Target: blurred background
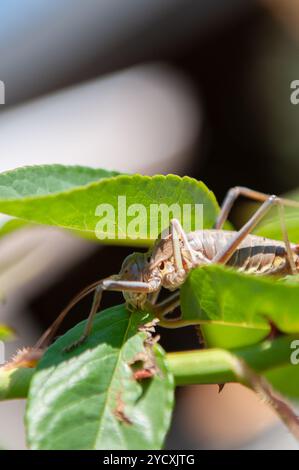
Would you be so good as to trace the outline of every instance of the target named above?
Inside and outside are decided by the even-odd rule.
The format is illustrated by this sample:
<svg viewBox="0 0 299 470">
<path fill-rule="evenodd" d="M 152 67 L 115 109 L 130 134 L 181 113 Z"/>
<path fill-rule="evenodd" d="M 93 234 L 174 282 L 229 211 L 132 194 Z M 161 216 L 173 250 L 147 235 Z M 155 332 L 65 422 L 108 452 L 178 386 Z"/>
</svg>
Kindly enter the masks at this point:
<svg viewBox="0 0 299 470">
<path fill-rule="evenodd" d="M 269 193 L 282 193 L 299 186 L 299 134 L 298 129 L 299 107 L 290 103 L 290 83 L 299 78 L 299 6 L 297 0 L 200 0 L 69 0 L 26 0 L 2 0 L 0 4 L 0 79 L 5 85 L 5 104 L 0 105 L 0 171 L 25 165 L 48 163 L 77 164 L 148 174 L 172 172 L 201 179 L 213 190 L 220 201 L 231 186 L 244 185 Z M 103 247 L 52 229 L 40 228 L 16 232 L 0 240 L 0 290 L 5 293 L 5 303 L 1 306 L 0 321 L 15 327 L 18 339 L 7 346 L 7 357 L 19 346 L 32 344 L 74 294 L 90 282 L 118 271 L 122 260 L 130 250 L 126 248 Z M 227 385 L 219 395 L 217 386 L 196 386 L 177 390 L 176 410 L 166 445 L 168 449 L 243 448 L 296 448 L 295 442 L 271 411 L 249 391 L 238 385 Z M 0 445 L 9 449 L 26 449 L 23 427 L 24 402 L 0 402 Z M 162 331 L 162 344 L 168 350 L 198 348 L 197 337 L 191 327 L 178 331 Z M 65 323 L 66 329 L 86 316 L 90 299 L 79 305 Z M 104 307 L 119 302 L 121 297 L 111 294 L 104 299 Z M 237 227 L 240 223 L 238 207 L 231 216 Z"/>
</svg>

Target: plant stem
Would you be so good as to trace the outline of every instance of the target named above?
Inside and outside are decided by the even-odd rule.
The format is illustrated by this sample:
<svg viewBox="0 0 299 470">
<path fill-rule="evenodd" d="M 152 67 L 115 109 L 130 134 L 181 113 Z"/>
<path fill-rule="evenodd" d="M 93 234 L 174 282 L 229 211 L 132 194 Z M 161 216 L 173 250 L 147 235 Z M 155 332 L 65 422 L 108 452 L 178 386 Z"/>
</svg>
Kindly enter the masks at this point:
<svg viewBox="0 0 299 470">
<path fill-rule="evenodd" d="M 238 359 L 235 355 L 235 370 L 240 382 L 242 382 L 258 394 L 262 400 L 271 406 L 288 428 L 297 440 L 299 443 L 299 418 L 291 406 L 280 394 L 273 390 L 271 386 L 264 377 L 255 372 L 243 359 Z"/>
<path fill-rule="evenodd" d="M 219 349 L 214 349 L 187 351 L 167 354 L 167 360 L 170 370 L 174 376 L 176 385 L 223 383 L 234 381 L 241 381 L 236 372 L 235 365 L 236 358 L 242 359 L 253 369 L 258 372 L 263 372 L 273 367 L 290 364 L 290 343 L 295 339 L 299 339 L 298 335 L 282 336 L 272 341 L 267 340 L 261 343 L 230 351 Z M 0 367 L 0 400 L 20 398 L 25 398 L 27 395 L 31 379 L 35 371 L 35 368 L 18 368 L 6 370 Z"/>
<path fill-rule="evenodd" d="M 273 367 L 284 365 L 290 365 L 291 343 L 294 339 L 298 339 L 298 335 L 282 336 L 272 341 L 267 340 L 260 343 L 239 349 L 229 351 L 221 349 L 212 349 L 188 351 L 171 353 L 167 354 L 168 365 L 174 376 L 176 385 L 200 384 L 223 383 L 240 380 L 235 371 L 235 358 L 243 359 L 251 368 L 258 372 L 263 372 Z"/>
<path fill-rule="evenodd" d="M 34 368 L 18 368 L 7 370 L 0 368 L 0 400 L 22 398 L 26 398 L 29 388 L 30 382 L 35 370 Z"/>
<path fill-rule="evenodd" d="M 290 344 L 296 338 L 293 336 L 283 336 L 273 341 L 265 341 L 259 344 L 231 352 L 219 349 L 213 349 L 200 351 L 192 351 L 180 353 L 171 353 L 167 355 L 168 365 L 175 378 L 176 385 L 217 383 L 220 384 L 231 381 L 237 381 L 247 386 L 260 395 L 262 399 L 268 403 L 278 415 L 288 428 L 295 438 L 299 441 L 299 419 L 294 410 L 281 395 L 273 391 L 271 386 L 263 376 L 259 375 L 259 372 L 263 372 L 272 367 L 290 364 Z"/>
</svg>

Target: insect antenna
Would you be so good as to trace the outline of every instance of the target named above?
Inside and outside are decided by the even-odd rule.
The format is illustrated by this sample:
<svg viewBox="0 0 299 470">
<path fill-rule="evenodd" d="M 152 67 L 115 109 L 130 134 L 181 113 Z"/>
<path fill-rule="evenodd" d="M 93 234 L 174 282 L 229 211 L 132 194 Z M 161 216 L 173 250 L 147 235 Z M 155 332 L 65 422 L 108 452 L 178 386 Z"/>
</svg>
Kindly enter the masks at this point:
<svg viewBox="0 0 299 470">
<path fill-rule="evenodd" d="M 34 349 L 42 349 L 48 346 L 58 329 L 61 324 L 66 316 L 73 307 L 85 297 L 96 289 L 98 285 L 102 283 L 103 279 L 91 284 L 78 293 L 67 305 L 61 312 L 55 320 L 50 326 L 42 335 L 37 342 L 34 347 Z"/>
</svg>

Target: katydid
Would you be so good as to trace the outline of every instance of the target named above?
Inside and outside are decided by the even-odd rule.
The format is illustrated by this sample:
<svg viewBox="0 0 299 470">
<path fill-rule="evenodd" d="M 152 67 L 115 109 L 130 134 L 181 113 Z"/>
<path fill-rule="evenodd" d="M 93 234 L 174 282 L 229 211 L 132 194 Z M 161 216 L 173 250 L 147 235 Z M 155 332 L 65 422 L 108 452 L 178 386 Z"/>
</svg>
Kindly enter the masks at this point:
<svg viewBox="0 0 299 470">
<path fill-rule="evenodd" d="M 299 273 L 299 247 L 289 241 L 284 218 L 284 206 L 299 207 L 299 202 L 266 194 L 242 187 L 234 187 L 228 191 L 213 229 L 198 230 L 186 234 L 177 218 L 172 220 L 167 234 L 157 239 L 152 249 L 145 253 L 133 253 L 124 260 L 119 274 L 97 281 L 83 290 L 71 301 L 37 343 L 35 347 L 43 349 L 52 339 L 64 318 L 74 305 L 91 292 L 95 292 L 90 313 L 82 336 L 66 349 L 70 350 L 82 343 L 88 336 L 91 330 L 94 317 L 99 308 L 103 291 L 122 291 L 129 308 L 133 308 L 151 311 L 160 321 L 162 325 L 170 327 L 178 327 L 183 325 L 179 318 L 173 319 L 166 318 L 180 303 L 179 290 L 191 270 L 205 265 L 218 263 L 232 266 L 241 271 L 257 275 L 276 275 L 280 276 Z M 233 231 L 223 230 L 223 226 L 236 199 L 241 195 L 262 203 L 260 207 L 239 231 Z M 283 241 L 273 240 L 249 234 L 273 206 L 277 206 L 279 211 L 282 231 Z M 173 292 L 170 296 L 161 302 L 157 302 L 161 287 Z"/>
</svg>

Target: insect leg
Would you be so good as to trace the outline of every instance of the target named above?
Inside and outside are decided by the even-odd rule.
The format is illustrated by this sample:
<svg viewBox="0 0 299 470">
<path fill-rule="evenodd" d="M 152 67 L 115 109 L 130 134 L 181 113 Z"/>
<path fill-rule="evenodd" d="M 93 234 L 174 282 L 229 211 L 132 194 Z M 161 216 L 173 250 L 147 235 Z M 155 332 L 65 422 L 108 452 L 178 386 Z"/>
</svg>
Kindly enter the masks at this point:
<svg viewBox="0 0 299 470">
<path fill-rule="evenodd" d="M 223 225 L 227 219 L 230 211 L 237 198 L 240 196 L 243 196 L 255 201 L 264 202 L 269 199 L 270 195 L 250 189 L 245 187 L 238 186 L 232 188 L 228 191 L 221 207 L 221 209 L 214 226 L 215 229 L 222 229 Z M 279 198 L 283 206 L 295 207 L 299 208 L 299 202 L 283 198 Z"/>
<path fill-rule="evenodd" d="M 171 220 L 170 225 L 171 238 L 172 242 L 173 251 L 174 263 L 176 270 L 177 271 L 182 271 L 184 270 L 183 265 L 181 249 L 179 237 L 178 238 L 179 233 L 178 233 L 175 225 L 173 220 Z"/>
<path fill-rule="evenodd" d="M 285 245 L 287 254 L 287 258 L 292 272 L 294 275 L 297 272 L 293 257 L 292 251 L 289 239 L 285 222 L 284 206 L 297 207 L 299 208 L 299 202 L 274 196 L 270 196 L 266 194 L 255 191 L 247 188 L 241 187 L 236 187 L 230 189 L 225 199 L 216 223 L 214 228 L 220 229 L 223 225 L 228 216 L 230 210 L 237 197 L 241 195 L 257 201 L 262 201 L 267 202 L 272 197 L 274 200 L 274 202 L 278 207 L 283 238 Z M 255 225 L 258 223 L 256 221 Z"/>
<path fill-rule="evenodd" d="M 68 351 L 83 343 L 89 335 L 92 328 L 94 317 L 98 310 L 99 309 L 102 297 L 103 289 L 102 285 L 100 284 L 96 289 L 94 295 L 90 312 L 87 321 L 84 331 L 81 337 L 76 341 L 66 348 L 65 347 L 65 351 Z"/>
<path fill-rule="evenodd" d="M 161 290 L 161 288 L 157 289 L 159 290 L 153 292 L 148 296 L 148 300 L 151 305 L 153 305 L 157 303 L 157 300 Z"/>
<path fill-rule="evenodd" d="M 115 280 L 111 279 L 106 279 L 101 282 L 97 287 L 95 293 L 91 310 L 87 320 L 86 326 L 82 335 L 77 341 L 73 343 L 64 350 L 70 351 L 84 342 L 89 335 L 91 331 L 94 317 L 97 312 L 100 305 L 101 300 L 103 291 L 126 291 L 150 293 L 157 289 L 159 286 L 155 287 L 153 284 L 144 282 Z"/>
<path fill-rule="evenodd" d="M 170 227 L 172 236 L 172 240 L 174 257 L 175 266 L 177 271 L 184 270 L 182 259 L 183 258 L 182 253 L 182 248 L 180 244 L 179 237 L 181 237 L 183 244 L 183 248 L 189 255 L 192 263 L 194 267 L 198 265 L 198 261 L 199 257 L 201 262 L 206 264 L 210 264 L 210 260 L 201 253 L 195 253 L 191 246 L 187 237 L 186 233 L 180 223 L 177 219 L 172 219 L 170 223 Z"/>
<path fill-rule="evenodd" d="M 218 252 L 212 260 L 212 263 L 218 263 L 225 264 L 229 260 L 236 250 L 240 244 L 244 239 L 258 223 L 264 216 L 274 204 L 278 204 L 279 198 L 273 195 L 268 198 L 256 212 L 248 221 L 235 235 L 231 240 L 223 249 Z"/>
<path fill-rule="evenodd" d="M 101 282 L 96 289 L 92 306 L 90 313 L 88 317 L 86 326 L 84 331 L 81 337 L 77 341 L 73 343 L 64 350 L 70 351 L 84 342 L 90 333 L 91 331 L 94 317 L 99 307 L 103 291 L 125 291 L 150 293 L 153 292 L 160 287 L 151 283 L 132 281 L 126 281 L 120 280 L 106 279 Z"/>
<path fill-rule="evenodd" d="M 81 300 L 86 296 L 95 290 L 98 285 L 99 285 L 99 281 L 98 281 L 88 286 L 76 295 L 67 305 L 61 312 L 55 320 L 39 339 L 35 345 L 33 349 L 43 349 L 49 345 L 56 333 L 64 319 L 71 309 Z"/>
<path fill-rule="evenodd" d="M 176 318 L 174 319 L 165 319 L 166 315 L 171 312 L 180 305 L 180 291 L 178 290 L 168 297 L 159 303 L 154 305 L 149 302 L 145 307 L 160 320 L 159 325 L 169 327 L 170 323 L 172 328 L 181 326 L 180 320 Z"/>
<path fill-rule="evenodd" d="M 171 222 L 172 232 L 176 232 L 179 236 L 181 236 L 185 250 L 189 253 L 192 262 L 194 263 L 196 262 L 196 258 L 188 240 L 186 233 L 180 223 L 178 219 L 172 219 Z"/>
<path fill-rule="evenodd" d="M 179 290 L 177 290 L 167 298 L 156 304 L 149 303 L 146 305 L 151 311 L 153 313 L 161 320 L 163 320 L 166 314 L 171 312 L 177 307 L 180 305 L 180 294 Z"/>
<path fill-rule="evenodd" d="M 297 273 L 297 269 L 296 268 L 290 243 L 287 231 L 287 229 L 285 221 L 285 217 L 284 208 L 282 203 L 280 199 L 279 198 L 277 202 L 278 204 L 278 208 L 280 219 L 281 227 L 283 238 L 285 245 L 287 254 L 287 258 L 293 275 Z"/>
<path fill-rule="evenodd" d="M 87 337 L 92 327 L 93 318 L 99 307 L 103 291 L 126 291 L 150 293 L 155 291 L 161 286 L 151 283 L 132 281 L 122 281 L 112 277 L 97 282 L 86 288 L 77 295 L 66 307 L 38 341 L 35 346 L 35 348 L 43 349 L 50 343 L 62 322 L 73 306 L 77 304 L 80 300 L 93 291 L 95 291 L 92 307 L 90 312 L 84 332 L 80 340 L 69 347 L 68 350 L 82 343 Z"/>
</svg>

